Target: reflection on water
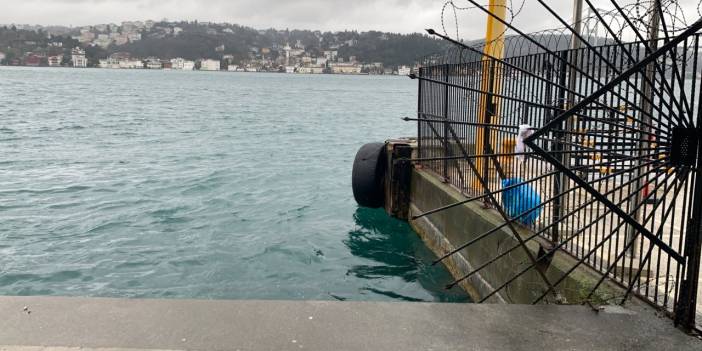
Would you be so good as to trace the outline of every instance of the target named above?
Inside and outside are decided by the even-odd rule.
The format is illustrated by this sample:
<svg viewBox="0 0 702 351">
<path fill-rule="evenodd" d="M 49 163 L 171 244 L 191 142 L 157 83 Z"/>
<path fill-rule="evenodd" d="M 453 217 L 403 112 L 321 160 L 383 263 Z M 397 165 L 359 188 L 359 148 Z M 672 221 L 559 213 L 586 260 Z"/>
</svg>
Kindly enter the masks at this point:
<svg viewBox="0 0 702 351">
<path fill-rule="evenodd" d="M 445 290 L 445 285 L 453 280 L 443 265 L 432 266 L 431 263 L 436 257 L 423 243 L 406 222 L 391 218 L 381 209 L 358 208 L 353 216 L 357 227 L 348 233 L 348 239 L 344 241 L 353 255 L 368 259 L 368 263 L 351 267 L 346 274 L 367 280 L 371 286 L 363 288 L 368 293 L 383 295 L 394 299 L 412 301 L 430 301 L 463 302 L 469 301 L 467 295 L 459 289 Z M 387 280 L 401 280 L 404 284 L 398 286 L 409 286 L 401 292 L 397 289 L 387 291 Z M 407 283 L 418 283 L 417 289 L 410 289 L 415 285 Z M 427 291 L 432 297 L 426 297 Z M 372 286 L 377 281 L 379 286 Z M 381 287 L 381 281 L 385 288 Z"/>
</svg>

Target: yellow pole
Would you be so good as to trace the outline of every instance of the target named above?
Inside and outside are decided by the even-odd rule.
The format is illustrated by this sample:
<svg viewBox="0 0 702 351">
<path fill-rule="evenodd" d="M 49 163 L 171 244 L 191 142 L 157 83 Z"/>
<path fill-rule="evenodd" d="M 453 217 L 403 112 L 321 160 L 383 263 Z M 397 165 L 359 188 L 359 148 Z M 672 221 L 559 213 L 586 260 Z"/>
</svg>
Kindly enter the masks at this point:
<svg viewBox="0 0 702 351">
<path fill-rule="evenodd" d="M 498 116 L 497 106 L 499 101 L 492 95 L 498 92 L 500 87 L 499 75 L 498 68 L 495 62 L 484 55 L 482 62 L 483 69 L 481 85 L 482 93 L 480 95 L 477 114 L 479 123 L 496 122 L 492 116 Z M 506 0 L 489 0 L 488 10 L 494 15 L 488 15 L 484 50 L 484 54 L 492 56 L 498 59 L 502 59 L 504 54 L 504 41 L 505 25 L 494 17 L 505 20 L 507 7 Z M 488 128 L 478 126 L 476 136 L 475 155 L 483 155 L 486 143 L 485 137 L 492 133 L 486 133 Z M 489 179 L 486 173 L 489 160 L 479 157 L 476 160 L 476 166 L 478 170 L 484 178 Z M 476 188 L 480 188 L 480 183 L 476 180 L 473 185 Z M 494 106 L 494 111 L 488 112 L 490 105 Z M 492 145 L 494 151 L 495 145 L 494 141 L 490 141 L 490 145 Z"/>
</svg>

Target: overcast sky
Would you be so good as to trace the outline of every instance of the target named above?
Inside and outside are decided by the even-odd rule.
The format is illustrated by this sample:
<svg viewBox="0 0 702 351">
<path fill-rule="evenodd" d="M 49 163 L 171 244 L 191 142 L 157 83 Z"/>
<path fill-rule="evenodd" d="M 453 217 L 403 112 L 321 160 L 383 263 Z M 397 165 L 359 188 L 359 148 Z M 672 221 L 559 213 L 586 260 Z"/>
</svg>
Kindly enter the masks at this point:
<svg viewBox="0 0 702 351">
<path fill-rule="evenodd" d="M 367 30 L 377 30 L 406 33 L 420 31 L 426 27 L 441 28 L 441 10 L 445 0 L 0 0 L 0 23 L 35 24 L 47 25 L 52 24 L 78 26 L 105 23 L 117 23 L 127 20 L 166 19 L 173 20 L 194 20 L 236 23 L 256 28 L 342 30 L 346 29 Z M 535 0 L 526 0 L 526 5 L 516 22 L 521 30 L 534 31 L 557 26 L 555 22 Z M 477 8 L 458 12 L 460 38 L 472 39 L 484 36 L 485 17 Z M 547 0 L 563 17 L 571 18 L 573 0 Z M 699 0 L 680 0 L 688 17 L 688 23 L 697 19 L 696 5 Z M 456 31 L 452 12 L 447 12 L 445 16 L 446 27 L 453 35 Z M 469 6 L 468 1 L 454 0 L 456 6 Z M 593 0 L 597 4 L 608 4 L 609 0 Z M 512 0 L 516 8 L 524 0 Z M 627 3 L 633 0 L 622 0 L 618 3 Z"/>
</svg>

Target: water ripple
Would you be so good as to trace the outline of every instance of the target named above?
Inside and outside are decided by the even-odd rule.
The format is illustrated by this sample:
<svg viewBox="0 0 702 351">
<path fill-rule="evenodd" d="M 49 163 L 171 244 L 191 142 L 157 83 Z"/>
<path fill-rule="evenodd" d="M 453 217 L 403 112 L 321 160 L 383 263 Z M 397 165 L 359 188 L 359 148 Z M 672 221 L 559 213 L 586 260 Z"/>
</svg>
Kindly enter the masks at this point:
<svg viewBox="0 0 702 351">
<path fill-rule="evenodd" d="M 351 194 L 350 176 L 354 153 L 363 143 L 416 133 L 415 128 L 397 118 L 415 112 L 416 83 L 396 77 L 309 76 L 265 74 L 207 74 L 202 72 L 93 70 L 45 69 L 0 67 L 0 106 L 2 110 L 0 130 L 0 295 L 77 295 L 131 297 L 238 298 L 442 301 L 464 301 L 466 296 L 441 288 L 451 278 L 443 268 L 429 265 L 433 257 L 405 223 L 389 219 L 381 210 L 357 209 Z"/>
</svg>

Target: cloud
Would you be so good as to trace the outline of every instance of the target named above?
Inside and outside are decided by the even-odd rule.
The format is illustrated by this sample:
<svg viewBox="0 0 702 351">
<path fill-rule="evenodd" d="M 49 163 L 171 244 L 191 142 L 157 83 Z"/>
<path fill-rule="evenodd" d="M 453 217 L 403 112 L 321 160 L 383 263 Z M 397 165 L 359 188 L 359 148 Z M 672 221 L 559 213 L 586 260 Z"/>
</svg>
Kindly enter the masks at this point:
<svg viewBox="0 0 702 351">
<path fill-rule="evenodd" d="M 150 19 L 193 20 L 238 23 L 258 28 L 291 28 L 333 30 L 354 29 L 365 30 L 374 29 L 398 32 L 410 32 L 423 30 L 422 23 L 429 19 L 437 19 L 441 1 L 399 0 L 374 1 L 370 0 L 298 0 L 294 1 L 268 0 L 74 0 L 38 0 L 8 1 L 0 0 L 0 23 L 80 25 Z"/>
<path fill-rule="evenodd" d="M 43 24 L 53 24 L 78 26 L 102 23 L 117 23 L 128 20 L 139 20 L 167 18 L 171 20 L 194 20 L 236 23 L 257 28 L 274 28 L 340 30 L 348 29 L 365 30 L 379 30 L 404 33 L 421 31 L 429 27 L 440 30 L 444 27 L 453 37 L 457 31 L 453 11 L 446 11 L 442 22 L 441 11 L 445 0 L 0 0 L 0 23 Z M 528 32 L 559 26 L 558 22 L 535 0 L 510 0 L 515 11 L 524 2 L 524 6 L 514 23 L 521 29 Z M 484 37 L 486 15 L 479 10 L 472 8 L 457 11 L 459 37 L 467 39 Z M 570 20 L 572 11 L 572 0 L 546 0 L 564 19 Z M 691 22 L 697 17 L 696 0 L 679 0 Z M 611 8 L 610 0 L 592 0 L 596 5 Z M 471 7 L 470 2 L 463 0 L 453 0 L 456 5 L 462 7 Z M 625 0 L 618 3 L 627 3 L 633 0 Z M 481 4 L 489 0 L 480 0 Z"/>
</svg>

